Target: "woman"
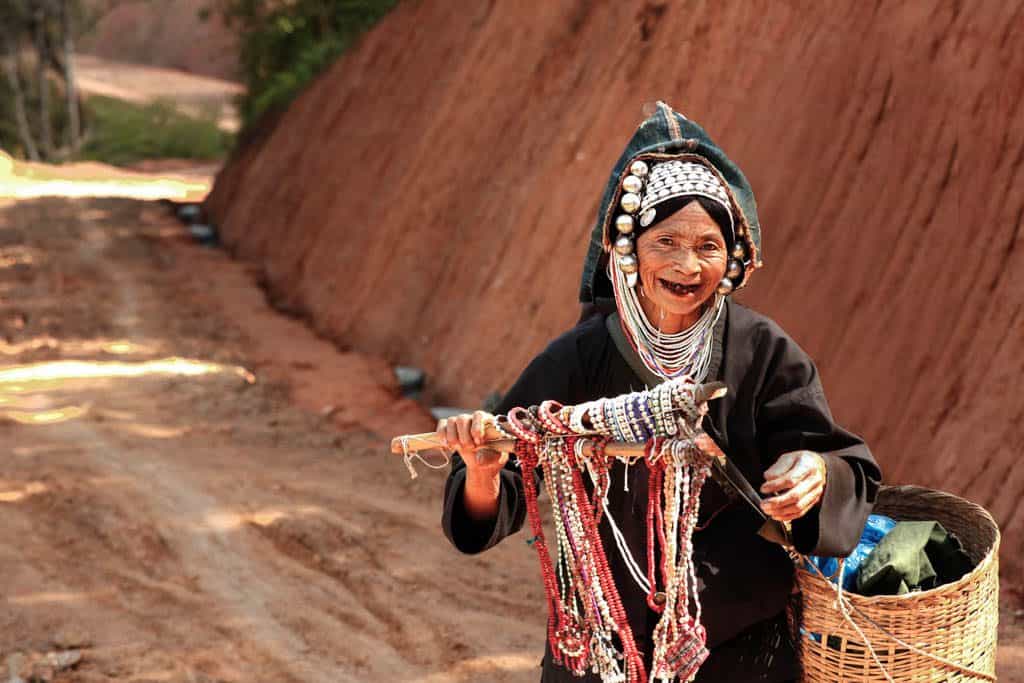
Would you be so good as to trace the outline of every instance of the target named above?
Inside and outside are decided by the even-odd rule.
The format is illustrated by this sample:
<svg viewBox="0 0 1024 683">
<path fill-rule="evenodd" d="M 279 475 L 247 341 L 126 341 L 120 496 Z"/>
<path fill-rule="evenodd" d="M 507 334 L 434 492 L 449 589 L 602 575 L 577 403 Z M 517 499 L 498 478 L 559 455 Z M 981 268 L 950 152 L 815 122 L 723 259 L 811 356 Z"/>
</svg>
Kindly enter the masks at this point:
<svg viewBox="0 0 1024 683">
<path fill-rule="evenodd" d="M 803 554 L 845 556 L 855 547 L 880 485 L 881 472 L 862 440 L 834 423 L 813 362 L 773 321 L 728 299 L 760 265 L 760 232 L 753 195 L 745 177 L 700 127 L 660 102 L 655 113 L 640 125 L 612 172 L 584 266 L 581 299 L 591 315 L 557 339 L 529 364 L 497 409 L 499 413 L 551 399 L 570 405 L 638 390 L 685 373 L 699 382 L 722 381 L 730 390 L 725 398 L 711 402 L 702 427 L 763 496 L 763 515 L 790 524 L 793 544 Z M 786 681 L 799 675 L 795 652 L 786 627 L 785 608 L 793 586 L 793 566 L 784 549 L 756 534 L 764 519 L 725 486 L 709 480 L 701 495 L 699 530 L 693 534 L 693 555 L 710 655 L 697 674 L 697 681 Z M 445 491 L 443 526 L 448 539 L 463 553 L 481 553 L 523 526 L 525 511 L 522 474 L 507 457 L 479 446 L 489 414 L 480 411 L 439 421 L 436 433 L 458 452 Z M 647 467 L 613 464 L 607 503 L 633 557 L 646 558 Z M 619 553 L 606 520 L 599 531 L 634 637 L 650 663 L 650 638 L 659 615 L 649 608 L 644 591 L 630 578 L 624 551 Z M 578 679 L 554 663 L 548 646 L 542 665 L 542 682 L 597 681 L 596 675 Z"/>
</svg>

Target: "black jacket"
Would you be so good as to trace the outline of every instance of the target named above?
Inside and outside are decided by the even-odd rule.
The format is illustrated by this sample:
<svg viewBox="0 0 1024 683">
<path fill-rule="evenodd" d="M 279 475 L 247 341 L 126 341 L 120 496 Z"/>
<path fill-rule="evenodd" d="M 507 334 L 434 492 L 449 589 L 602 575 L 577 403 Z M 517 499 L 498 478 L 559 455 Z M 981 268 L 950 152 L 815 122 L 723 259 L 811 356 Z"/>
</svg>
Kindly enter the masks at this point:
<svg viewBox="0 0 1024 683">
<path fill-rule="evenodd" d="M 880 471 L 864 441 L 834 423 L 813 361 L 775 322 L 730 300 L 717 328 L 709 377 L 727 383 L 729 395 L 712 403 L 704 426 L 756 489 L 763 483 L 763 473 L 784 452 L 806 448 L 825 455 L 828 482 L 822 502 L 792 526 L 796 548 L 803 553 L 843 556 L 855 547 L 882 480 Z M 784 611 L 793 586 L 792 563 L 782 548 L 755 535 L 761 522 L 751 510 L 732 500 L 710 480 L 701 496 L 701 523 L 708 526 L 694 534 L 694 558 L 698 574 L 698 587 L 711 655 L 702 667 L 697 681 L 782 681 L 797 676 L 794 651 L 785 630 Z M 526 368 L 498 408 L 498 412 L 551 399 L 570 405 L 641 389 L 644 385 L 617 350 L 601 315 L 596 315 L 555 340 Z M 461 552 L 478 554 L 521 528 L 525 518 L 522 476 L 512 460 L 501 474 L 499 512 L 494 522 L 479 524 L 466 517 L 461 500 L 466 470 L 457 455 L 444 490 L 443 532 Z M 614 464 L 608 505 L 635 558 L 646 558 L 645 522 L 647 471 L 643 463 L 627 468 Z M 648 609 L 643 593 L 632 581 L 614 543 L 609 526 L 603 519 L 599 531 L 638 646 L 650 662 L 650 637 L 659 616 Z M 549 651 L 544 657 L 542 682 L 597 681 L 596 677 L 576 678 L 553 664 Z"/>
</svg>

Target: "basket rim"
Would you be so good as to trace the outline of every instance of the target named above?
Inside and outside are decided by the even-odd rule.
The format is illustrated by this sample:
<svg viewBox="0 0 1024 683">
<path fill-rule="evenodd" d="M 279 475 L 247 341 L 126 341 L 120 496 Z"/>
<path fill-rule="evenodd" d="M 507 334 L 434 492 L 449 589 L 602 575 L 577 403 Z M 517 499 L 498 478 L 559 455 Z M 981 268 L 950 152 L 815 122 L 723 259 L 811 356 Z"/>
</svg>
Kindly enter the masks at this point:
<svg viewBox="0 0 1024 683">
<path fill-rule="evenodd" d="M 993 564 L 998 564 L 998 555 L 1001 539 L 1001 532 L 993 517 L 984 507 L 948 492 L 915 485 L 882 486 L 884 490 L 923 493 L 937 493 L 954 498 L 977 508 L 991 524 L 995 532 L 993 544 L 979 563 L 969 572 L 955 581 L 931 589 L 915 591 L 900 595 L 865 596 L 851 591 L 844 590 L 843 594 L 860 605 L 869 605 L 883 603 L 895 603 L 918 600 L 927 597 L 938 597 L 946 593 L 957 592 L 963 586 L 978 579 L 984 573 L 988 573 Z M 795 568 L 797 581 L 809 581 L 828 591 L 833 583 L 807 570 L 801 561 Z M 800 555 L 806 561 L 807 555 Z"/>
</svg>

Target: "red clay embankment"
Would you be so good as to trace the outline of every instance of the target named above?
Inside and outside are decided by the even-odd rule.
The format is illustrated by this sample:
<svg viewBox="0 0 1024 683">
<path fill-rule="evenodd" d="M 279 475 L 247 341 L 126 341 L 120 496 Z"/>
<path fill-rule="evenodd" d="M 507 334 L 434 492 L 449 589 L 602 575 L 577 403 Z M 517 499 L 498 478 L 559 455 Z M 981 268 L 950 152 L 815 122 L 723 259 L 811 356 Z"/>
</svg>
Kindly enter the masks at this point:
<svg viewBox="0 0 1024 683">
<path fill-rule="evenodd" d="M 960 493 L 992 510 L 1004 529 L 1004 577 L 1020 586 L 1024 532 L 1024 396 L 1019 387 L 1024 371 L 1024 40 L 1020 3 L 991 0 L 964 6 L 943 1 L 822 4 L 545 2 L 526 10 L 507 3 L 468 5 L 426 0 L 403 4 L 320 79 L 261 137 L 242 150 L 220 175 L 207 206 L 237 256 L 263 264 L 273 296 L 343 346 L 426 368 L 435 399 L 472 406 L 491 390 L 505 388 L 534 354 L 575 320 L 580 263 L 607 173 L 640 117 L 640 103 L 661 98 L 704 125 L 747 173 L 759 198 L 766 266 L 739 298 L 778 320 L 818 361 L 834 411 L 843 423 L 867 437 L 891 481 L 920 483 Z"/>
</svg>

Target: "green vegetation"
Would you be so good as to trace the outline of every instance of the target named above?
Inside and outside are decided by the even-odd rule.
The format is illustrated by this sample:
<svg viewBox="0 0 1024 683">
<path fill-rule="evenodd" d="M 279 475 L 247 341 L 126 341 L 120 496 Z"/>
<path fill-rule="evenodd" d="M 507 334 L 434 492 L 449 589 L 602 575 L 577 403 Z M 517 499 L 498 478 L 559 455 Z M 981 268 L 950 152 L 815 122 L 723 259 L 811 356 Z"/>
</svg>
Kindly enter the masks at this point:
<svg viewBox="0 0 1024 683">
<path fill-rule="evenodd" d="M 129 164 L 143 159 L 178 158 L 212 160 L 226 157 L 232 136 L 218 129 L 216 117 L 213 111 L 194 118 L 178 111 L 172 102 L 162 101 L 139 105 L 107 97 L 94 96 L 85 101 L 90 124 L 89 134 L 77 158 L 120 165 Z"/>
<path fill-rule="evenodd" d="M 266 112 L 283 109 L 311 81 L 397 4 L 397 0 L 292 0 L 288 2 L 277 0 L 212 0 L 203 13 L 207 16 L 216 13 L 239 32 L 241 73 L 247 90 L 238 103 L 243 129 L 248 127 Z"/>
</svg>

